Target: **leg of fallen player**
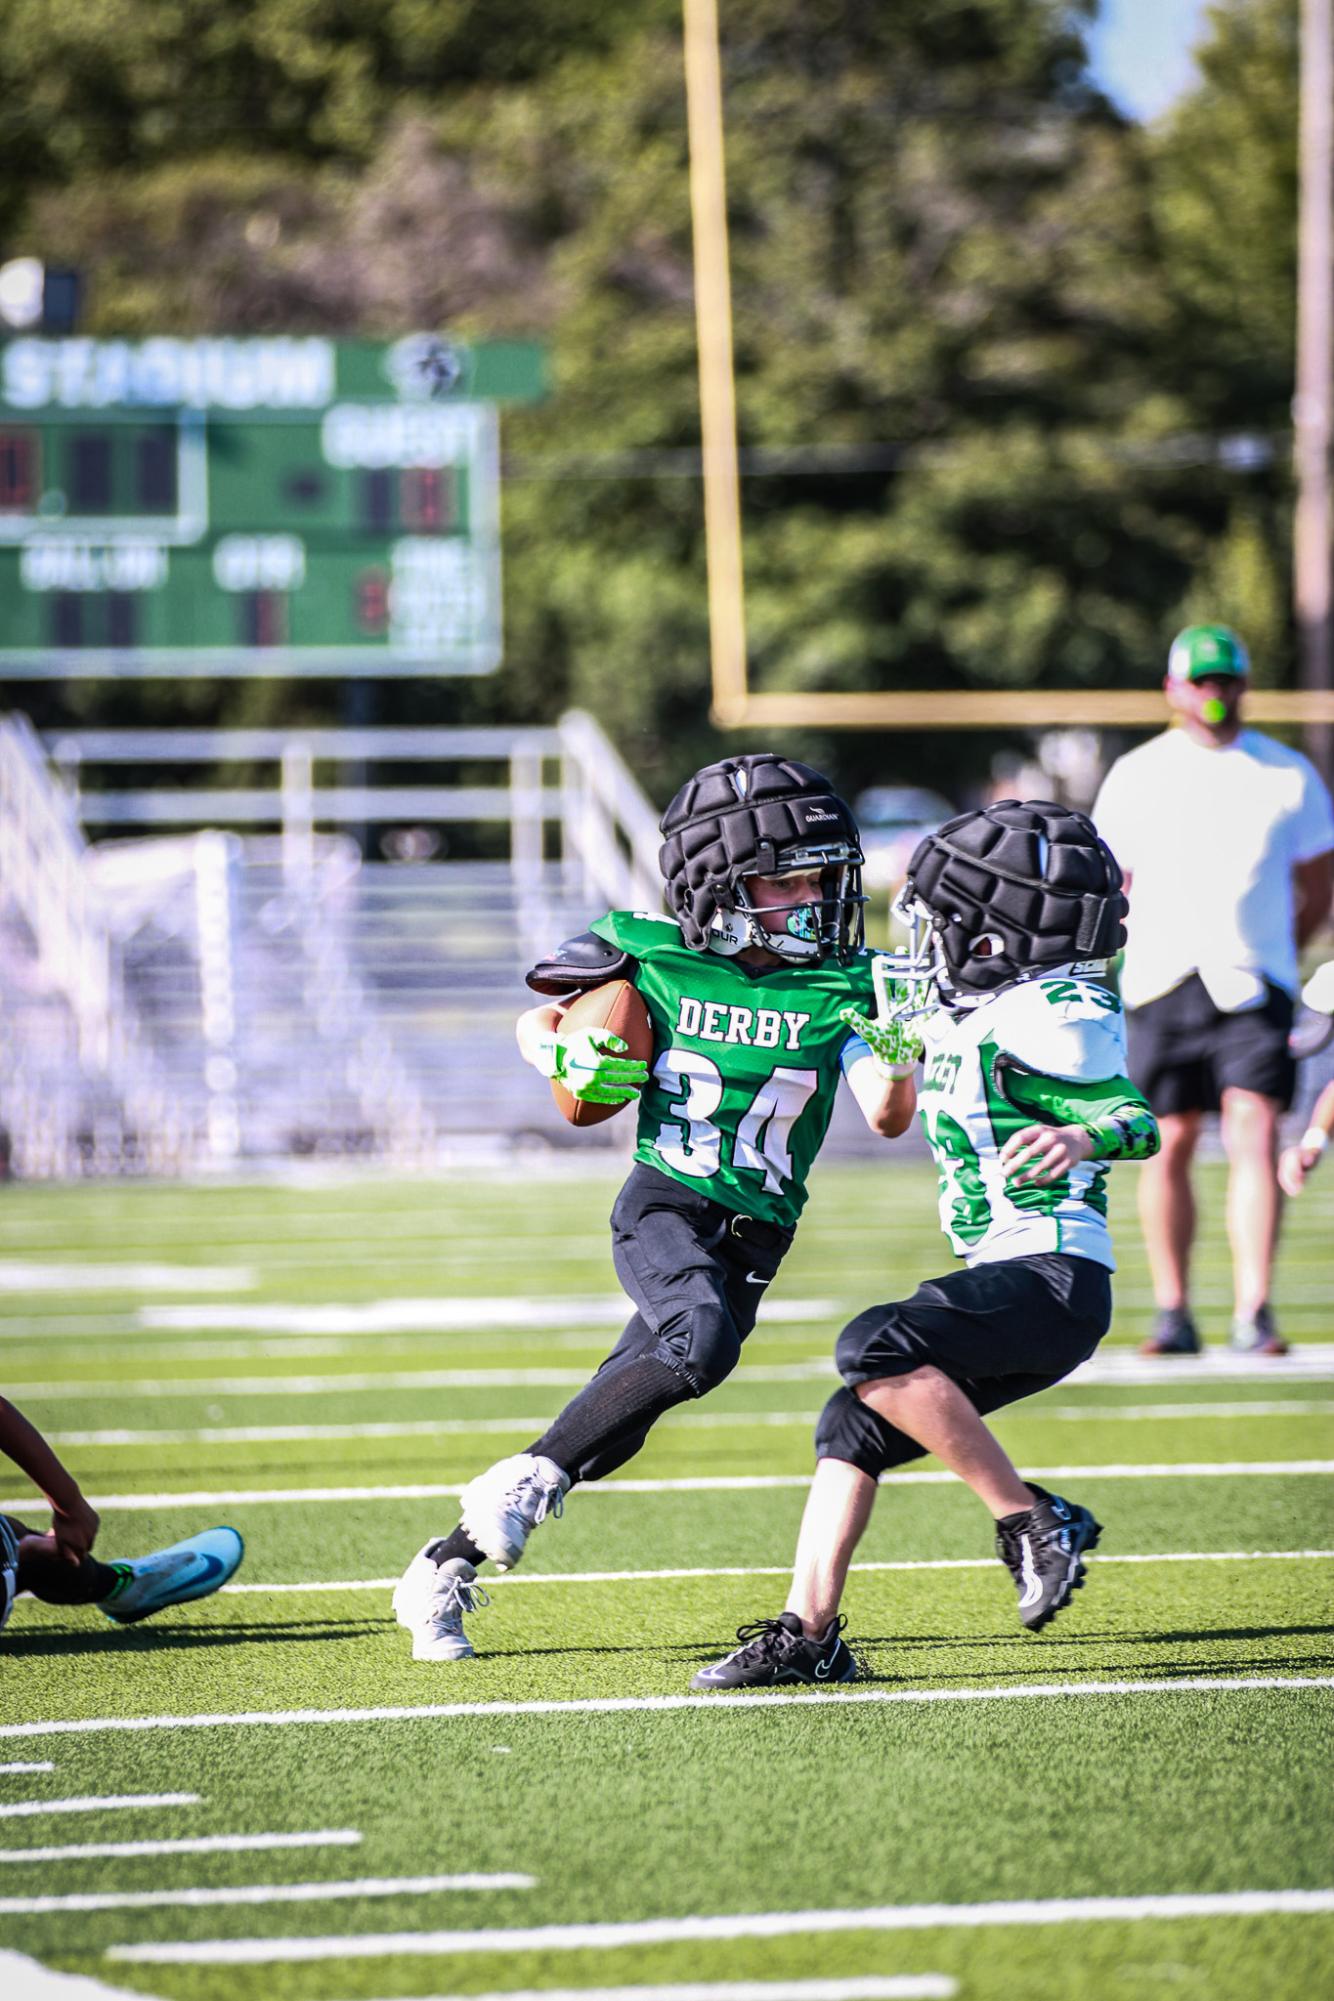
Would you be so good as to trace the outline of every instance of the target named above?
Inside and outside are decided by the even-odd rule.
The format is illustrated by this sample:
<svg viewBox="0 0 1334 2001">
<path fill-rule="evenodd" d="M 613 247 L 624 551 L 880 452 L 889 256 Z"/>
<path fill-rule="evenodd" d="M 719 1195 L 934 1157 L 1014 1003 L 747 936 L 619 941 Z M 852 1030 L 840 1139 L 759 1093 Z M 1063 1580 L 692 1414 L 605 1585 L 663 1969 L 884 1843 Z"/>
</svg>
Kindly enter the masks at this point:
<svg viewBox="0 0 1334 2001">
<path fill-rule="evenodd" d="M 834 1458 L 819 1459 L 802 1519 L 787 1610 L 801 1618 L 804 1633 L 811 1638 L 822 1638 L 838 1611 L 852 1557 L 870 1520 L 877 1492 L 876 1480 L 856 1466 Z"/>
<path fill-rule="evenodd" d="M 1032 1492 L 960 1388 L 933 1366 L 924 1366 L 908 1373 L 857 1385 L 856 1393 L 878 1416 L 922 1445 L 970 1487 L 998 1521 L 1032 1506 Z"/>
</svg>

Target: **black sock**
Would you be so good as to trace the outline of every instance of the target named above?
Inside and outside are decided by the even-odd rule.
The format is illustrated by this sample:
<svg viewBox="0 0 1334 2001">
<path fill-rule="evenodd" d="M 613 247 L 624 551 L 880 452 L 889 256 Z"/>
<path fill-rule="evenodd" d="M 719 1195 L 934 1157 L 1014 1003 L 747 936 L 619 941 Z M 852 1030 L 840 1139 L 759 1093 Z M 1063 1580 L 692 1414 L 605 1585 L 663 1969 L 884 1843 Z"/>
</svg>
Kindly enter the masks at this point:
<svg viewBox="0 0 1334 2001">
<path fill-rule="evenodd" d="M 41 1601 L 58 1605 L 79 1605 L 97 1603 L 108 1597 L 129 1570 L 125 1565 L 108 1564 L 90 1556 L 83 1557 L 77 1566 L 56 1555 L 24 1547 L 20 1554 L 17 1582 L 19 1591 L 30 1593 Z"/>
<path fill-rule="evenodd" d="M 475 1567 L 486 1561 L 485 1554 L 468 1536 L 461 1525 L 449 1535 L 428 1546 L 425 1552 L 428 1558 L 437 1564 L 461 1557 Z"/>
<path fill-rule="evenodd" d="M 646 1428 L 669 1409 L 691 1398 L 692 1392 L 684 1376 L 652 1354 L 639 1356 L 623 1366 L 600 1373 L 568 1404 L 544 1436 L 531 1447 L 532 1452 L 548 1457 L 567 1474 L 631 1429 Z"/>
</svg>

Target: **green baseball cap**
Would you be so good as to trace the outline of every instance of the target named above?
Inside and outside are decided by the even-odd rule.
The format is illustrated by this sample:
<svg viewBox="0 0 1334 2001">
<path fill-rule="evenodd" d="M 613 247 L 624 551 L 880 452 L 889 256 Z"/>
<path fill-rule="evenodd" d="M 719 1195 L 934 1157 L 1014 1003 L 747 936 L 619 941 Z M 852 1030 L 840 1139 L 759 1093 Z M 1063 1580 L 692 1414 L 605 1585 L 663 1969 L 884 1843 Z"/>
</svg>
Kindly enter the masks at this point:
<svg viewBox="0 0 1334 2001">
<path fill-rule="evenodd" d="M 1231 628 L 1218 624 L 1200 624 L 1186 627 L 1173 640 L 1168 659 L 1168 679 L 1174 681 L 1198 681 L 1210 676 L 1249 676 L 1250 662 L 1245 645 Z"/>
</svg>

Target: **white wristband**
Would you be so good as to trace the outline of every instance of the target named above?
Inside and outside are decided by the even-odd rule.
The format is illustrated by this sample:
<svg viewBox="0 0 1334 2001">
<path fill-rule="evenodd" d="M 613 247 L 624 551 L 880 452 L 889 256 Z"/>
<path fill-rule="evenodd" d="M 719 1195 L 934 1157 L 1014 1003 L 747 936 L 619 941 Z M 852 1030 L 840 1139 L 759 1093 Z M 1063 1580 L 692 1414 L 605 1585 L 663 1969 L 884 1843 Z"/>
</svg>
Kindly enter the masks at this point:
<svg viewBox="0 0 1334 2001">
<path fill-rule="evenodd" d="M 1329 1143 L 1329 1134 L 1320 1127 L 1312 1125 L 1297 1144 L 1302 1151 L 1313 1151 L 1319 1156 L 1324 1153 Z"/>
<path fill-rule="evenodd" d="M 888 1066 L 887 1072 L 889 1080 L 895 1082 L 904 1081 L 914 1076 L 916 1068 L 916 1060 L 898 1063 L 893 1063 Z"/>
</svg>

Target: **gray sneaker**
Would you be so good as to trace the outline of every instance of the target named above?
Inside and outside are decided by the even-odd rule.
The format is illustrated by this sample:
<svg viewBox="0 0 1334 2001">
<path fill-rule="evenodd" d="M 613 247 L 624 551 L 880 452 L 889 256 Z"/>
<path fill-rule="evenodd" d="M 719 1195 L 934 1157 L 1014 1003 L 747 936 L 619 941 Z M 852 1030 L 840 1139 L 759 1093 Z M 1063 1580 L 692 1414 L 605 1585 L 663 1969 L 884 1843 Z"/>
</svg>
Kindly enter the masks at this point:
<svg viewBox="0 0 1334 2001">
<path fill-rule="evenodd" d="M 424 1554 L 413 1560 L 394 1595 L 393 1608 L 398 1621 L 413 1632 L 412 1654 L 415 1660 L 438 1662 L 475 1659 L 475 1650 L 464 1631 L 463 1618 L 489 1604 L 488 1593 L 477 1583 L 476 1568 L 460 1557 L 435 1565 Z"/>
<path fill-rule="evenodd" d="M 524 1452 L 496 1463 L 469 1483 L 460 1495 L 461 1526 L 473 1543 L 502 1570 L 512 1568 L 520 1561 L 529 1535 L 549 1514 L 559 1517 L 571 1483 L 568 1476 L 549 1458 Z"/>
<path fill-rule="evenodd" d="M 1273 1357 L 1283 1356 L 1289 1352 L 1289 1344 L 1279 1335 L 1271 1310 L 1267 1304 L 1258 1309 L 1253 1316 L 1236 1316 L 1232 1321 L 1231 1346 L 1234 1351 Z"/>
</svg>

